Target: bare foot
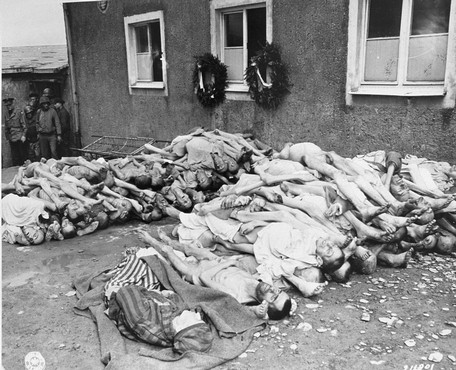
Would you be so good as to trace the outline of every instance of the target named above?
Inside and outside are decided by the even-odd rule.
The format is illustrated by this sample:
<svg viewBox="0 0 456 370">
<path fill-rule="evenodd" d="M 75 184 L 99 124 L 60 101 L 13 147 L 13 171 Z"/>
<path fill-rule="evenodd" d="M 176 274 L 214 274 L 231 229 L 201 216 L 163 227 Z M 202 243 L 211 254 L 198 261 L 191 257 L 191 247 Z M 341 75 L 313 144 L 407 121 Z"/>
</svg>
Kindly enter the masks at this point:
<svg viewBox="0 0 456 370">
<path fill-rule="evenodd" d="M 371 255 L 372 253 L 367 249 L 361 246 L 356 246 L 354 253 L 354 256 L 363 261 L 367 260 Z"/>
<path fill-rule="evenodd" d="M 357 237 L 353 237 L 349 243 L 348 246 L 342 249 L 345 256 L 345 260 L 347 260 L 350 256 L 354 254 L 359 247 L 358 244 L 358 239 Z"/>
<path fill-rule="evenodd" d="M 326 280 L 324 283 L 306 282 L 304 290 L 301 286 L 299 289 L 303 296 L 306 297 L 310 297 L 316 295 L 321 294 L 328 283 Z"/>
<path fill-rule="evenodd" d="M 430 208 L 429 208 L 425 210 L 418 215 L 415 215 L 411 217 L 413 223 L 415 223 L 421 225 L 427 224 L 432 221 L 435 217 L 433 210 Z"/>
<path fill-rule="evenodd" d="M 417 242 L 423 239 L 427 236 L 433 234 L 435 234 L 439 229 L 439 228 L 436 224 L 436 220 L 432 220 L 432 221 L 425 225 L 419 225 L 413 224 L 409 226 L 407 226 L 407 232 L 410 237 Z"/>
<path fill-rule="evenodd" d="M 359 212 L 361 216 L 363 222 L 366 223 L 370 222 L 373 218 L 387 211 L 389 207 L 389 205 L 386 205 L 382 206 L 369 206 L 362 209 Z"/>
<path fill-rule="evenodd" d="M 76 232 L 78 236 L 81 236 L 89 234 L 95 231 L 97 228 L 99 224 L 99 221 L 95 221 L 90 224 L 90 225 L 83 229 L 77 230 L 77 232 Z"/>
<path fill-rule="evenodd" d="M 387 222 L 377 218 L 376 218 L 372 221 L 373 223 L 373 224 L 377 226 L 384 231 L 391 234 L 395 233 L 397 229 L 395 226 Z"/>
<path fill-rule="evenodd" d="M 251 308 L 252 310 L 258 318 L 263 319 L 268 319 L 267 310 L 268 312 L 268 302 L 265 300 L 263 300 L 261 304 L 258 305 Z"/>
<path fill-rule="evenodd" d="M 379 255 L 378 258 L 381 263 L 386 265 L 386 266 L 398 268 L 399 267 L 406 267 L 411 257 L 412 251 L 413 250 L 408 250 L 408 251 L 398 254 L 394 254 L 382 251 Z"/>
<path fill-rule="evenodd" d="M 370 255 L 366 258 L 362 260 L 356 257 L 352 259 L 353 265 L 356 269 L 359 272 L 363 274 L 369 275 L 375 272 L 375 271 L 377 264 L 377 259 L 376 255 L 369 251 L 367 251 Z"/>
</svg>

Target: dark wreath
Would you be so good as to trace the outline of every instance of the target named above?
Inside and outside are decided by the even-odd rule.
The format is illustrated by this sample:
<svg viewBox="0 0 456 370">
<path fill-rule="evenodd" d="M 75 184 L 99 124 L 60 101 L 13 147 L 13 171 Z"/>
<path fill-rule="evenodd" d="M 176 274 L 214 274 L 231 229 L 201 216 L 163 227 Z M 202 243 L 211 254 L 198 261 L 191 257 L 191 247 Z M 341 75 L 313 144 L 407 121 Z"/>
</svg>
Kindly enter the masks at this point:
<svg viewBox="0 0 456 370">
<path fill-rule="evenodd" d="M 210 53 L 206 53 L 196 57 L 195 67 L 193 73 L 193 83 L 197 97 L 201 104 L 206 107 L 214 107 L 225 101 L 225 90 L 228 85 L 227 80 L 227 67 L 216 57 Z"/>
<path fill-rule="evenodd" d="M 252 57 L 250 63 L 245 72 L 245 79 L 249 87 L 249 92 L 252 99 L 259 105 L 266 109 L 276 109 L 281 103 L 286 95 L 289 91 L 290 84 L 288 78 L 288 72 L 286 66 L 282 63 L 280 53 L 278 47 L 271 43 L 266 43 L 262 50 L 259 51 L 256 56 Z M 269 76 L 269 82 L 265 82 L 264 76 Z"/>
</svg>

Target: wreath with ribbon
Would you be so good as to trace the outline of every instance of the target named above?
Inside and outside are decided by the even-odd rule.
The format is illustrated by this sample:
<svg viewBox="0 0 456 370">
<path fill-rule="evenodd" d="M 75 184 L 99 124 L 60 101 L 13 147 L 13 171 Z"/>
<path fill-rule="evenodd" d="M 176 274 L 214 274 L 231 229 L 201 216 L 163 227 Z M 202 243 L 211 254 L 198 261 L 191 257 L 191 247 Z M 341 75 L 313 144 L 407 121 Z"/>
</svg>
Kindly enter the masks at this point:
<svg viewBox="0 0 456 370">
<path fill-rule="evenodd" d="M 288 77 L 288 72 L 286 66 L 282 63 L 279 48 L 275 45 L 271 43 L 266 43 L 266 45 L 258 52 L 256 56 L 252 57 L 250 63 L 245 72 L 245 79 L 249 87 L 249 92 L 252 99 L 259 105 L 267 109 L 276 109 L 281 103 L 289 90 L 290 85 Z"/>
<path fill-rule="evenodd" d="M 225 101 L 225 90 L 228 85 L 227 80 L 227 67 L 216 57 L 210 53 L 206 53 L 202 55 L 195 57 L 196 60 L 193 75 L 193 83 L 197 97 L 201 104 L 206 107 L 214 107 Z"/>
</svg>

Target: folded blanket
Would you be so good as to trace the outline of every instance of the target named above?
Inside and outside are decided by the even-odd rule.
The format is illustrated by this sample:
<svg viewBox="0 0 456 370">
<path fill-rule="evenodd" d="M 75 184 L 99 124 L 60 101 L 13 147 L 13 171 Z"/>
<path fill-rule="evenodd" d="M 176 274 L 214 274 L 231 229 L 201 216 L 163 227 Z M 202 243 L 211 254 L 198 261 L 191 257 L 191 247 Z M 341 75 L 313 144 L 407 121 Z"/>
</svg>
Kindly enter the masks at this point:
<svg viewBox="0 0 456 370">
<path fill-rule="evenodd" d="M 210 351 L 206 353 L 189 351 L 181 355 L 175 353 L 170 349 L 133 341 L 121 336 L 114 323 L 104 314 L 103 287 L 108 277 L 104 272 L 79 277 L 74 283 L 80 298 L 76 305 L 77 311 L 89 309 L 97 326 L 100 341 L 102 362 L 108 365 L 106 369 L 114 370 L 133 369 L 137 370 L 146 369 L 209 369 L 235 358 L 244 352 L 248 347 L 253 339 L 253 334 L 265 327 L 265 322 L 257 318 L 250 310 L 239 303 L 230 295 L 208 288 L 192 285 L 184 281 L 170 265 L 155 256 L 149 256 L 143 258 L 153 271 L 164 288 L 175 291 L 186 303 L 189 307 L 200 306 L 209 318 L 211 323 L 218 333 L 215 337 Z"/>
</svg>

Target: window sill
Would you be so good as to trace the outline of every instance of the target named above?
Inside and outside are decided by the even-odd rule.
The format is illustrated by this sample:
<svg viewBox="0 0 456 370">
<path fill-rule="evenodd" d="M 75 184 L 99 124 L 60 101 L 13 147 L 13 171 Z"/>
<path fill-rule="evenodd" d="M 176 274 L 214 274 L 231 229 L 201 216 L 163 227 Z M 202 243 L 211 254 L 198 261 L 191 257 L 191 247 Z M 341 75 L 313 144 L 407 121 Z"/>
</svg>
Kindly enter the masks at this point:
<svg viewBox="0 0 456 370">
<path fill-rule="evenodd" d="M 251 99 L 249 93 L 249 87 L 246 85 L 239 83 L 229 83 L 229 84 L 226 90 L 226 98 L 229 100 L 250 101 L 251 101 Z"/>
<path fill-rule="evenodd" d="M 349 94 L 354 95 L 369 95 L 390 96 L 407 97 L 446 96 L 446 88 L 442 85 L 437 86 L 424 86 L 402 87 L 398 88 L 389 86 L 362 86 L 355 90 L 349 91 Z"/>
<path fill-rule="evenodd" d="M 162 91 L 165 87 L 165 86 L 164 82 L 153 82 L 151 83 L 138 83 L 131 85 L 130 84 L 130 88 L 135 89 L 158 89 L 156 90 L 162 89 Z"/>
</svg>

